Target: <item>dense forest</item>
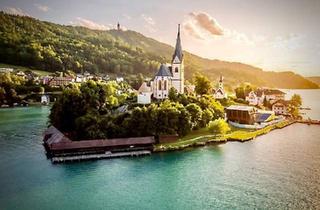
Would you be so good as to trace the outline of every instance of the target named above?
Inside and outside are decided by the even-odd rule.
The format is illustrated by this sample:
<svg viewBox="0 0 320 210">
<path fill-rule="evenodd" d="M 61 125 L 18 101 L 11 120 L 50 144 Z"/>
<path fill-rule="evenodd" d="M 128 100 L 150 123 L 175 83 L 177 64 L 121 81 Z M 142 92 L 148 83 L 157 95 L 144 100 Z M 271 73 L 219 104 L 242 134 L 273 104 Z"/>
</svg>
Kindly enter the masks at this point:
<svg viewBox="0 0 320 210">
<path fill-rule="evenodd" d="M 142 35 L 134 31 L 111 30 L 105 31 L 92 30 L 83 27 L 65 26 L 38 20 L 31 17 L 26 17 L 11 15 L 0 12 L 0 20 L 2 24 L 0 26 L 0 62 L 4 63 L 24 66 L 49 71 L 64 71 L 71 70 L 77 72 L 88 71 L 94 73 L 111 73 L 125 75 L 129 75 L 141 73 L 147 76 L 152 76 L 157 69 L 160 63 L 169 62 L 173 51 L 173 47 Z M 234 86 L 244 82 L 249 82 L 257 86 L 265 86 L 283 88 L 318 88 L 318 85 L 292 72 L 267 72 L 255 67 L 246 64 L 216 60 L 205 59 L 187 52 L 185 52 L 185 66 L 186 76 L 189 80 L 195 72 L 201 72 L 209 77 L 212 81 L 217 80 L 220 75 L 223 75 L 228 86 Z M 175 39 L 175 33 L 171 36 Z"/>
</svg>

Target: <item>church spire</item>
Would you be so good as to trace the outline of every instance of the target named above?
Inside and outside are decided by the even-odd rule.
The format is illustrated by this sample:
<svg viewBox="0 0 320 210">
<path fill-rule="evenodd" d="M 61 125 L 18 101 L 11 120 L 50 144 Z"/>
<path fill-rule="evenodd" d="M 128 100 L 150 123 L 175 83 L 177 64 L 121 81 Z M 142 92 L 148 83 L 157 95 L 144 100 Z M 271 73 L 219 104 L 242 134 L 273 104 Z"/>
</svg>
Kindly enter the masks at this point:
<svg viewBox="0 0 320 210">
<path fill-rule="evenodd" d="M 174 61 L 176 57 L 178 58 L 181 63 L 183 58 L 183 53 L 181 45 L 180 32 L 180 24 L 178 24 L 178 30 L 175 49 L 173 56 L 172 61 Z"/>
</svg>

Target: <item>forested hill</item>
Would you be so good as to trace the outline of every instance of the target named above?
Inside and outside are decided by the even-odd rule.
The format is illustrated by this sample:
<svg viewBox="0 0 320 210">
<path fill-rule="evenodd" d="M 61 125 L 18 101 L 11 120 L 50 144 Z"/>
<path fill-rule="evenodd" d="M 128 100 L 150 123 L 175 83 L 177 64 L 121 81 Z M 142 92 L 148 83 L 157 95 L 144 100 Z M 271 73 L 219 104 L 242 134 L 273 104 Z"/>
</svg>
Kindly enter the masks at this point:
<svg viewBox="0 0 320 210">
<path fill-rule="evenodd" d="M 319 85 L 320 87 L 320 76 L 316 76 L 312 77 L 308 77 L 306 78 L 313 82 Z"/>
<path fill-rule="evenodd" d="M 11 15 L 0 12 L 0 62 L 5 63 L 30 67 L 50 71 L 57 71 L 72 70 L 76 72 L 87 71 L 97 73 L 112 73 L 126 75 L 140 73 L 149 76 L 153 75 L 160 63 L 169 62 L 173 51 L 173 47 L 155 40 L 133 31 L 122 31 L 115 30 L 103 31 L 91 30 L 83 27 L 65 26 L 38 20 L 30 17 L 26 17 Z M 266 72 L 261 69 L 245 64 L 205 59 L 195 55 L 185 52 L 185 65 L 186 77 L 189 78 L 197 71 L 203 72 L 213 80 L 217 80 L 220 74 L 224 76 L 227 83 L 231 85 L 235 85 L 242 82 L 249 82 L 255 85 L 283 88 L 318 88 L 318 85 L 292 72 L 283 72 L 279 73 L 271 72 Z M 177 34 L 171 34 L 174 38 Z"/>
</svg>

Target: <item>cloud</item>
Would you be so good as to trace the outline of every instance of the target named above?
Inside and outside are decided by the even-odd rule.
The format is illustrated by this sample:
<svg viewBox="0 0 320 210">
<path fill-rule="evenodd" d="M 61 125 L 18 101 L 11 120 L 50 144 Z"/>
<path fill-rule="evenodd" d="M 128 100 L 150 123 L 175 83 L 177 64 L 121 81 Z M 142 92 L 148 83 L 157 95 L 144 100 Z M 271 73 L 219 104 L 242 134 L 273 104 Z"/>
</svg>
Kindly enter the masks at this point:
<svg viewBox="0 0 320 210">
<path fill-rule="evenodd" d="M 192 22 L 185 22 L 187 23 L 183 23 L 183 29 L 190 35 L 198 39 L 204 40 L 205 39 L 202 34 Z"/>
<path fill-rule="evenodd" d="M 132 18 L 130 15 L 126 14 L 122 14 L 123 17 L 128 20 L 131 20 Z"/>
<path fill-rule="evenodd" d="M 141 14 L 141 18 L 145 21 L 146 25 L 145 23 L 144 26 L 150 33 L 155 33 L 157 31 L 155 27 L 155 23 L 156 24 L 153 18 L 144 14 Z"/>
<path fill-rule="evenodd" d="M 23 9 L 11 7 L 7 7 L 3 9 L 5 10 L 4 11 L 9 14 L 11 14 L 23 16 L 30 16 L 30 15 L 22 10 Z"/>
<path fill-rule="evenodd" d="M 35 7 L 39 10 L 43 12 L 47 12 L 49 9 L 49 7 L 45 5 L 38 4 L 34 4 Z"/>
<path fill-rule="evenodd" d="M 77 17 L 75 21 L 71 21 L 69 22 L 73 25 L 82 26 L 90 29 L 99 30 L 107 30 L 111 29 L 109 27 L 102 24 L 97 23 L 90 20 L 79 17 Z"/>
<path fill-rule="evenodd" d="M 219 35 L 217 36 L 223 35 L 223 29 L 217 21 L 212 17 L 208 14 L 204 12 L 193 12 L 188 15 L 191 17 L 191 21 L 194 22 L 195 25 L 201 29 L 208 32 L 212 35 Z"/>
<path fill-rule="evenodd" d="M 256 35 L 249 38 L 246 34 L 237 31 L 222 27 L 215 18 L 204 12 L 192 12 L 188 14 L 183 22 L 183 29 L 186 34 L 196 39 L 204 41 L 210 41 L 214 40 L 224 42 L 230 42 L 239 44 L 243 45 L 254 45 L 258 42 L 265 38 Z"/>
<path fill-rule="evenodd" d="M 145 22 L 151 25 L 155 25 L 155 21 L 153 20 L 154 19 L 149 16 L 145 16 L 147 15 L 143 14 L 141 16 Z"/>
</svg>

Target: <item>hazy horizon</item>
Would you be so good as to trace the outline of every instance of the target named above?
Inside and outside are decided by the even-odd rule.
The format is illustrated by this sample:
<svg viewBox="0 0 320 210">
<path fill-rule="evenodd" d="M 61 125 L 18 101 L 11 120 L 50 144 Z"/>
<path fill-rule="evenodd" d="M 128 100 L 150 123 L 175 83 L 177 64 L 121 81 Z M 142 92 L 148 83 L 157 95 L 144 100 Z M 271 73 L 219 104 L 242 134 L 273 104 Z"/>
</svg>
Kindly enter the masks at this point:
<svg viewBox="0 0 320 210">
<path fill-rule="evenodd" d="M 42 20 L 65 25 L 79 25 L 93 29 L 104 30 L 115 28 L 118 21 L 123 28 L 133 30 L 167 44 L 174 45 L 178 24 L 182 24 L 182 39 L 183 49 L 204 58 L 215 59 L 233 62 L 239 62 L 259 67 L 267 71 L 293 71 L 304 76 L 320 76 L 320 44 L 317 39 L 320 35 L 320 29 L 317 22 L 320 18 L 320 1 L 313 0 L 307 1 L 300 1 L 296 0 L 290 1 L 250 1 L 228 0 L 223 2 L 204 0 L 196 2 L 174 1 L 137 1 L 121 0 L 116 2 L 96 0 L 90 2 L 73 0 L 65 1 L 43 1 L 35 0 L 17 1 L 1 0 L 0 9 L 8 13 L 26 15 Z"/>
</svg>

